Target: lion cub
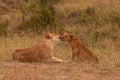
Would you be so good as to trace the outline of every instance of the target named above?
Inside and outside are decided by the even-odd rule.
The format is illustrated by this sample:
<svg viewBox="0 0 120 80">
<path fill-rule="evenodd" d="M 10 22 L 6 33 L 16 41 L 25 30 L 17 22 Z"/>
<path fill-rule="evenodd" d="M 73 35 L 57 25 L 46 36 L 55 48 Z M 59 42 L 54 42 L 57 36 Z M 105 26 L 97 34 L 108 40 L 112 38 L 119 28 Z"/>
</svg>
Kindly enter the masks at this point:
<svg viewBox="0 0 120 80">
<path fill-rule="evenodd" d="M 63 37 L 62 35 L 60 39 L 63 41 L 64 41 L 68 42 L 72 50 L 72 60 L 74 60 L 78 59 L 82 61 L 93 62 L 98 62 L 98 58 L 95 56 L 97 55 L 95 55 L 83 44 L 79 38 L 75 36 L 71 33 L 69 31 L 65 31 L 63 35 Z"/>
<path fill-rule="evenodd" d="M 49 35 L 46 35 L 44 40 L 41 42 L 32 47 L 23 49 L 16 49 L 13 53 L 13 60 L 19 61 L 22 62 L 62 62 L 62 60 L 55 57 L 53 57 L 52 52 L 52 51 L 54 47 L 55 46 L 60 42 L 59 35 L 51 34 L 47 34 Z"/>
</svg>

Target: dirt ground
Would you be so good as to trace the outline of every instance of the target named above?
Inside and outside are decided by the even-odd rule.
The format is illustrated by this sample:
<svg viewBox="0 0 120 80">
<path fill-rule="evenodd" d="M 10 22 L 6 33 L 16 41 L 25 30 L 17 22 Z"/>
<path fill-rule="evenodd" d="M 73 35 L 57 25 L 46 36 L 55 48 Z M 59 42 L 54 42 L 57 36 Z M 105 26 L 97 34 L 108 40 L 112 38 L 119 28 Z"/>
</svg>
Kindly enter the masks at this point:
<svg viewBox="0 0 120 80">
<path fill-rule="evenodd" d="M 85 65 L 71 62 L 65 63 L 51 63 L 53 64 L 47 63 L 27 63 L 11 62 L 0 62 L 0 80 L 120 80 L 120 70 L 117 69 L 115 72 L 115 70 L 113 71 L 106 68 L 105 70 L 105 68 L 101 69 L 97 69 L 96 65 Z"/>
</svg>

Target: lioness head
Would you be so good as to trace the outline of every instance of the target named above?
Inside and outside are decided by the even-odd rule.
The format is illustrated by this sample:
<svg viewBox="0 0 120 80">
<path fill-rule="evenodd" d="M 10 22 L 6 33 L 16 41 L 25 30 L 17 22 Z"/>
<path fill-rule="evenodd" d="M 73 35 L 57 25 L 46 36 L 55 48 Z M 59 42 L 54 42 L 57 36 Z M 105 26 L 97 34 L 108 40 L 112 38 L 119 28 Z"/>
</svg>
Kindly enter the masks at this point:
<svg viewBox="0 0 120 80">
<path fill-rule="evenodd" d="M 46 36 L 45 34 L 45 39 L 51 40 L 56 42 L 60 41 L 60 36 L 56 34 L 47 34 Z"/>
<path fill-rule="evenodd" d="M 68 31 L 65 31 L 63 35 L 64 36 L 62 36 L 59 38 L 63 41 L 69 42 L 73 39 L 74 35 Z"/>
</svg>

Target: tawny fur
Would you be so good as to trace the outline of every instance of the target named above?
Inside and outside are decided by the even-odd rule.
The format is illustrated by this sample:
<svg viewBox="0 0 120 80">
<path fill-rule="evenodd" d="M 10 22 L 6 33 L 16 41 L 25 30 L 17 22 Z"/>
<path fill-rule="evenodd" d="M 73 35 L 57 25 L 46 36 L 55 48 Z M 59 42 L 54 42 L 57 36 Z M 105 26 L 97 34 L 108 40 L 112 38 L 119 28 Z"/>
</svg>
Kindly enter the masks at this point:
<svg viewBox="0 0 120 80">
<path fill-rule="evenodd" d="M 38 44 L 37 44 L 34 46 L 29 48 L 21 49 L 16 49 L 13 53 L 13 60 L 19 61 L 22 62 L 62 62 L 62 60 L 55 57 L 53 57 L 52 52 L 52 51 L 54 47 L 59 41 L 59 36 L 58 35 L 50 34 L 46 36 L 45 39 Z"/>
<path fill-rule="evenodd" d="M 98 62 L 98 59 L 96 55 L 94 54 L 93 53 L 93 52 L 86 47 L 79 38 L 75 36 L 68 31 L 65 31 L 63 37 L 62 35 L 61 40 L 68 42 L 72 50 L 72 60 L 78 60 L 78 59 L 82 61 L 93 62 Z"/>
</svg>

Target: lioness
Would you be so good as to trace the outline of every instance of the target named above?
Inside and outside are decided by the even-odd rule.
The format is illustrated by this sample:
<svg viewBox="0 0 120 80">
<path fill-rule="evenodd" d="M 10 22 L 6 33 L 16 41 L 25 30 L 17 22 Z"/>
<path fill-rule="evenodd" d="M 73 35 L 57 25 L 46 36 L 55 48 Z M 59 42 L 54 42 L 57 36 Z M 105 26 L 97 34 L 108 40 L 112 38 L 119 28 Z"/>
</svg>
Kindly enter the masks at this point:
<svg viewBox="0 0 120 80">
<path fill-rule="evenodd" d="M 74 60 L 78 59 L 82 61 L 83 61 L 92 62 L 90 61 L 94 62 L 98 62 L 98 57 L 97 59 L 96 55 L 93 54 L 82 42 L 79 38 L 75 36 L 71 33 L 69 31 L 65 31 L 63 35 L 63 37 L 62 35 L 60 39 L 63 41 L 64 41 L 68 42 L 72 50 L 72 60 Z"/>
<path fill-rule="evenodd" d="M 13 60 L 19 61 L 22 62 L 62 62 L 62 60 L 55 57 L 53 57 L 52 52 L 53 49 L 56 44 L 60 41 L 59 36 L 60 35 L 51 34 L 47 34 L 49 35 L 46 35 L 44 40 L 41 42 L 32 47 L 23 49 L 16 49 L 13 53 Z"/>
</svg>

